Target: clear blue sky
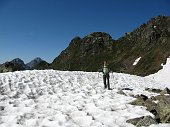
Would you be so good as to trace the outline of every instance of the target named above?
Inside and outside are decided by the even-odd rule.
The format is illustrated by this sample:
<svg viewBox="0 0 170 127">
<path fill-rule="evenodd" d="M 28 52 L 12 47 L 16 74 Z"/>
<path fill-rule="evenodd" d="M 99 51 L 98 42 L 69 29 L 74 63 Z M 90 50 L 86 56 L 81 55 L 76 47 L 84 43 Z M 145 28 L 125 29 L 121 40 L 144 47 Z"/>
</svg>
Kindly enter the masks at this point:
<svg viewBox="0 0 170 127">
<path fill-rule="evenodd" d="M 148 21 L 149 19 L 158 15 L 163 15 L 170 16 L 170 0 L 0 0 L 0 63 L 11 60 L 18 57 L 22 59 L 26 63 L 28 62 L 36 57 L 40 57 L 48 62 L 52 62 L 55 57 L 59 55 L 61 51 L 65 49 L 73 38 L 76 36 L 84 37 L 86 35 L 92 32 L 97 32 L 97 31 L 109 33 L 114 40 L 124 35 L 125 32 L 130 32 L 142 24 Z"/>
</svg>

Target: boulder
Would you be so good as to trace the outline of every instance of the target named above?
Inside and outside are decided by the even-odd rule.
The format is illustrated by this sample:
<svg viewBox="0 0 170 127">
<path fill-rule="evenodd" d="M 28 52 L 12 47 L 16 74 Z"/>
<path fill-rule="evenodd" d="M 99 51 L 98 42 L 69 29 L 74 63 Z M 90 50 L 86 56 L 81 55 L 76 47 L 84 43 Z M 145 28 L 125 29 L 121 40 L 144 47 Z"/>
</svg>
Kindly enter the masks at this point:
<svg viewBox="0 0 170 127">
<path fill-rule="evenodd" d="M 130 119 L 125 122 L 130 123 L 132 123 L 130 124 L 136 125 L 140 120 L 144 118 L 144 116 L 141 117 L 132 119 Z"/>
<path fill-rule="evenodd" d="M 125 122 L 130 123 L 134 125 L 136 125 L 136 127 L 147 126 L 149 126 L 153 124 L 158 124 L 157 121 L 150 116 L 144 116 L 142 117 L 136 118 L 127 120 L 127 121 Z"/>
<path fill-rule="evenodd" d="M 159 93 L 163 90 L 152 88 L 146 88 L 145 90 L 149 91 L 150 92 Z"/>
<path fill-rule="evenodd" d="M 137 98 L 135 101 L 131 102 L 132 105 L 136 105 L 145 106 L 145 101 L 149 98 L 147 96 L 140 94 L 142 95 L 138 95 L 134 96 Z"/>
<path fill-rule="evenodd" d="M 145 107 L 147 107 L 147 110 L 150 111 L 154 111 L 156 108 L 157 104 L 156 103 L 152 101 L 152 98 L 151 100 L 150 98 L 146 100 L 144 104 Z"/>
<path fill-rule="evenodd" d="M 161 95 L 168 94 L 170 94 L 170 90 L 166 87 L 165 89 L 160 92 Z"/>
<path fill-rule="evenodd" d="M 145 102 L 143 102 L 145 101 L 139 98 L 136 99 L 136 100 L 130 103 L 130 104 L 135 105 L 143 106 Z"/>
<path fill-rule="evenodd" d="M 126 95 L 122 90 L 121 90 L 120 90 L 116 93 L 123 95 L 127 96 Z"/>
<path fill-rule="evenodd" d="M 160 122 L 165 123 L 169 123 L 170 121 L 170 96 L 159 96 L 159 100 L 160 99 L 158 103 L 157 102 L 156 110 L 160 118 Z"/>
<path fill-rule="evenodd" d="M 136 125 L 136 127 L 149 126 L 153 124 L 159 124 L 155 121 L 157 120 L 155 120 L 150 116 L 145 116 L 144 118 L 139 121 Z"/>
</svg>

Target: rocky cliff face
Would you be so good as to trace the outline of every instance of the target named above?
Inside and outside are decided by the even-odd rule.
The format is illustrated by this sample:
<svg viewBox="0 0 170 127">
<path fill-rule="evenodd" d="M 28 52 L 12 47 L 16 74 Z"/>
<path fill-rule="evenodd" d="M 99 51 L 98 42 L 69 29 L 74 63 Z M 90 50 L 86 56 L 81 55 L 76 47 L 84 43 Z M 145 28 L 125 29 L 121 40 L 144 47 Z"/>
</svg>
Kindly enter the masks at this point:
<svg viewBox="0 0 170 127">
<path fill-rule="evenodd" d="M 170 17 L 164 16 L 157 16 L 133 31 L 134 32 L 126 33 L 124 34 L 126 35 L 117 40 L 113 40 L 109 34 L 101 32 L 95 32 L 88 35 L 83 38 L 76 37 L 72 40 L 67 48 L 63 51 L 61 53 L 57 58 L 55 58 L 50 67 L 50 68 L 62 70 L 72 70 L 93 71 L 97 71 L 101 66 L 104 60 L 108 60 L 110 67 L 113 71 L 120 72 L 128 73 L 143 76 L 148 75 L 156 72 L 162 68 L 161 64 L 166 63 L 166 59 L 170 56 Z M 138 57 L 142 57 L 137 64 L 133 66 L 133 64 Z"/>
</svg>

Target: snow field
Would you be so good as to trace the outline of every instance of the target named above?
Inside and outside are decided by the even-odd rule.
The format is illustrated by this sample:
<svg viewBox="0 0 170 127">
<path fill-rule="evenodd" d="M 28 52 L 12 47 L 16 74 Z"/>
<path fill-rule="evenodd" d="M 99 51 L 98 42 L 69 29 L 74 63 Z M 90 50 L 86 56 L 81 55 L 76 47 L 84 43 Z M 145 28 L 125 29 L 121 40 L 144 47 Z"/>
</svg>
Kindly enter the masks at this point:
<svg viewBox="0 0 170 127">
<path fill-rule="evenodd" d="M 165 65 L 162 64 L 163 68 L 156 73 L 148 76 L 149 77 L 150 77 L 157 81 L 162 83 L 163 84 L 169 84 L 170 86 L 170 56 L 167 60 Z"/>
<path fill-rule="evenodd" d="M 158 88 L 163 89 L 166 87 L 170 87 L 166 84 L 162 84 L 155 81 L 147 77 L 146 78 L 124 74 L 114 73 L 110 75 L 110 83 L 112 90 L 107 90 L 103 89 L 103 83 L 102 74 L 86 72 L 74 72 L 62 71 L 46 70 L 40 71 L 35 70 L 31 71 L 11 72 L 8 73 L 0 74 L 0 106 L 5 107 L 4 110 L 0 110 L 0 127 L 134 127 L 132 124 L 126 123 L 126 120 L 147 115 L 154 117 L 151 113 L 147 111 L 145 107 L 139 106 L 135 106 L 128 104 L 135 99 L 129 95 L 144 94 L 148 96 L 152 96 L 157 95 L 154 93 L 150 93 L 144 90 L 146 87 L 153 88 Z M 117 94 L 118 90 L 122 89 L 128 96 Z M 168 126 L 164 124 L 158 125 L 152 125 L 151 127 L 163 126 L 168 127 Z"/>
</svg>

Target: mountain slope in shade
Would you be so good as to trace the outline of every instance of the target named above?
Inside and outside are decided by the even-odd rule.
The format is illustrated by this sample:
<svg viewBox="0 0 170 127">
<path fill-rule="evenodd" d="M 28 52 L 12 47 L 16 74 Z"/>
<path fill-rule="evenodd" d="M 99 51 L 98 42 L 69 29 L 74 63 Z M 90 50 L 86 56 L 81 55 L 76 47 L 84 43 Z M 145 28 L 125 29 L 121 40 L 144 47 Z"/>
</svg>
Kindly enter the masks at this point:
<svg viewBox="0 0 170 127">
<path fill-rule="evenodd" d="M 72 70 L 93 71 L 97 71 L 102 65 L 104 60 L 107 60 L 110 65 L 111 71 L 126 73 L 143 76 L 149 75 L 157 72 L 162 68 L 161 64 L 166 62 L 166 60 L 170 55 L 170 16 L 158 16 L 143 24 L 140 27 L 129 33 L 125 33 L 125 35 L 117 40 L 113 40 L 109 34 L 102 32 L 95 32 L 88 35 L 83 38 L 76 37 L 72 40 L 67 48 L 61 52 L 59 56 L 55 58 L 50 67 L 50 68 L 54 69 L 65 70 Z M 137 58 L 141 58 L 136 65 L 133 65 Z"/>
</svg>

